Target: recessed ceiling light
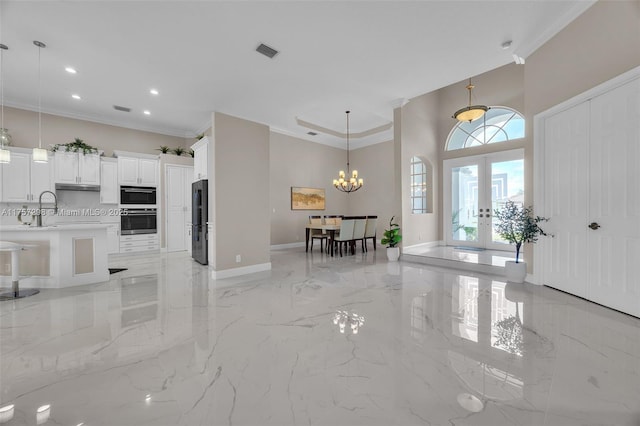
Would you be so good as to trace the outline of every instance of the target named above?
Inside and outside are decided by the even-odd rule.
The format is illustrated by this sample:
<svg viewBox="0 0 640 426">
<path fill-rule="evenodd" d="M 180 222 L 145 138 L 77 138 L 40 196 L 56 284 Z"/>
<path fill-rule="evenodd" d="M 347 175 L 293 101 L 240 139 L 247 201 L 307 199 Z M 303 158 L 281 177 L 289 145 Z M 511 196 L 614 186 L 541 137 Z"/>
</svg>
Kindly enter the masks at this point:
<svg viewBox="0 0 640 426">
<path fill-rule="evenodd" d="M 512 43 L 512 41 L 510 40 L 506 40 L 508 41 L 503 42 L 501 46 L 503 50 L 509 49 L 511 47 Z"/>
<path fill-rule="evenodd" d="M 76 69 L 75 69 L 71 67 L 66 67 L 65 69 L 68 73 L 72 74 L 76 74 L 77 73 Z"/>
<path fill-rule="evenodd" d="M 145 110 L 142 112 L 146 115 L 150 115 L 151 114 L 149 110 Z"/>
<path fill-rule="evenodd" d="M 159 93 L 157 89 L 150 89 L 150 93 L 153 95 L 158 95 Z"/>
<path fill-rule="evenodd" d="M 76 94 L 72 94 L 71 96 L 72 98 L 77 100 L 81 100 L 81 99 L 80 95 Z"/>
</svg>

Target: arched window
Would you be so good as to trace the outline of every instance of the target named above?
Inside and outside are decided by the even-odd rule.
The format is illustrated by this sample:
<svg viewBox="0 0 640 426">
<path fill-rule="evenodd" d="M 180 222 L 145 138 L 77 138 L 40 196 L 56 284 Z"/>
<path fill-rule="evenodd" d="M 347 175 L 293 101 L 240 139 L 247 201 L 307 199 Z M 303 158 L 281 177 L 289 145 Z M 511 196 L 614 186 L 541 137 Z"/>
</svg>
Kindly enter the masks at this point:
<svg viewBox="0 0 640 426">
<path fill-rule="evenodd" d="M 505 107 L 491 107 L 482 118 L 471 122 L 460 122 L 452 129 L 447 140 L 446 149 L 448 151 L 494 143 L 503 142 L 516 139 L 524 138 L 525 134 L 525 121 L 523 116 L 515 110 Z"/>
<path fill-rule="evenodd" d="M 431 201 L 432 185 L 432 169 L 431 165 L 428 161 L 416 156 L 411 157 L 410 171 L 411 193 L 411 199 L 412 213 L 414 214 L 433 213 L 433 206 Z"/>
</svg>

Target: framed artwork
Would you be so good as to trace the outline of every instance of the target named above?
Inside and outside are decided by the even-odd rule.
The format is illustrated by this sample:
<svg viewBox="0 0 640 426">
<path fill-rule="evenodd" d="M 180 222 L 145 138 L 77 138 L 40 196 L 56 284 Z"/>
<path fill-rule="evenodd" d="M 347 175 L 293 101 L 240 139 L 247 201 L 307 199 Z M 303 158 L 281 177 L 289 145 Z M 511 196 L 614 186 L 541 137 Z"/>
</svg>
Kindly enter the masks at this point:
<svg viewBox="0 0 640 426">
<path fill-rule="evenodd" d="M 295 187 L 291 187 L 291 210 L 325 210 L 325 189 L 317 188 Z"/>
</svg>

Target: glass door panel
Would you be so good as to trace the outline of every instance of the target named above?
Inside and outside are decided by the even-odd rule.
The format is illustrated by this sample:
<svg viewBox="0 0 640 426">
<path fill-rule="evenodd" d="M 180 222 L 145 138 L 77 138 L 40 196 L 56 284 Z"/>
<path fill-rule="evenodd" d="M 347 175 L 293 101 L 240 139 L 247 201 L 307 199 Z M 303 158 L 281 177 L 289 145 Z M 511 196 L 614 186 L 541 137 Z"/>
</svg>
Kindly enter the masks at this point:
<svg viewBox="0 0 640 426">
<path fill-rule="evenodd" d="M 495 231 L 495 224 L 493 216 L 493 212 L 497 209 L 501 209 L 508 201 L 512 201 L 522 206 L 524 203 L 524 159 L 515 159 L 506 161 L 494 161 L 490 163 L 491 173 L 491 214 L 490 229 L 491 237 L 487 240 L 494 244 L 504 245 L 502 247 L 498 246 L 493 248 L 502 249 L 507 249 L 508 242 L 501 238 Z"/>
<path fill-rule="evenodd" d="M 479 189 L 478 185 L 479 181 L 479 167 L 476 163 L 458 167 L 452 167 L 450 175 L 451 179 L 451 233 L 450 237 L 452 241 L 463 242 L 467 245 L 479 242 L 478 223 L 478 211 Z"/>
</svg>

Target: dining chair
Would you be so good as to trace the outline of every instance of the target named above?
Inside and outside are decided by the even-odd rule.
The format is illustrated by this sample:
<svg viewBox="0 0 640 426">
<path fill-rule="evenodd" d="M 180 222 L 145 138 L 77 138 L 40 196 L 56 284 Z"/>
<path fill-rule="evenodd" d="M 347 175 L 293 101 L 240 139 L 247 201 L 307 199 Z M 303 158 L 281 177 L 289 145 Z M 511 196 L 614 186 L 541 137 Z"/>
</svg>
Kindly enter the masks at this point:
<svg viewBox="0 0 640 426">
<path fill-rule="evenodd" d="M 355 246 L 358 241 L 362 242 L 361 243 L 363 254 L 366 250 L 365 245 L 365 231 L 367 220 L 364 216 L 362 217 L 358 217 L 354 219 L 355 223 L 354 224 L 354 231 L 352 239 L 352 252 L 356 253 L 355 252 Z"/>
<path fill-rule="evenodd" d="M 373 243 L 374 251 L 376 250 L 376 242 L 377 216 L 373 216 L 369 215 L 371 216 L 367 216 L 367 220 L 364 239 L 365 249 L 368 248 L 366 244 L 368 239 L 372 239 Z"/>
<path fill-rule="evenodd" d="M 321 252 L 323 249 L 323 242 L 328 240 L 328 236 L 323 230 L 319 229 L 310 229 L 311 251 L 313 250 L 313 243 L 314 239 L 319 239 L 321 246 Z M 323 225 L 323 220 L 321 216 L 309 216 L 309 224 L 316 225 Z"/>
<path fill-rule="evenodd" d="M 346 244 L 349 243 L 353 240 L 353 235 L 355 223 L 355 220 L 343 219 L 341 221 L 339 234 L 334 237 L 334 243 L 339 245 L 340 255 L 342 258 L 342 248 L 344 244 L 346 252 Z"/>
</svg>

